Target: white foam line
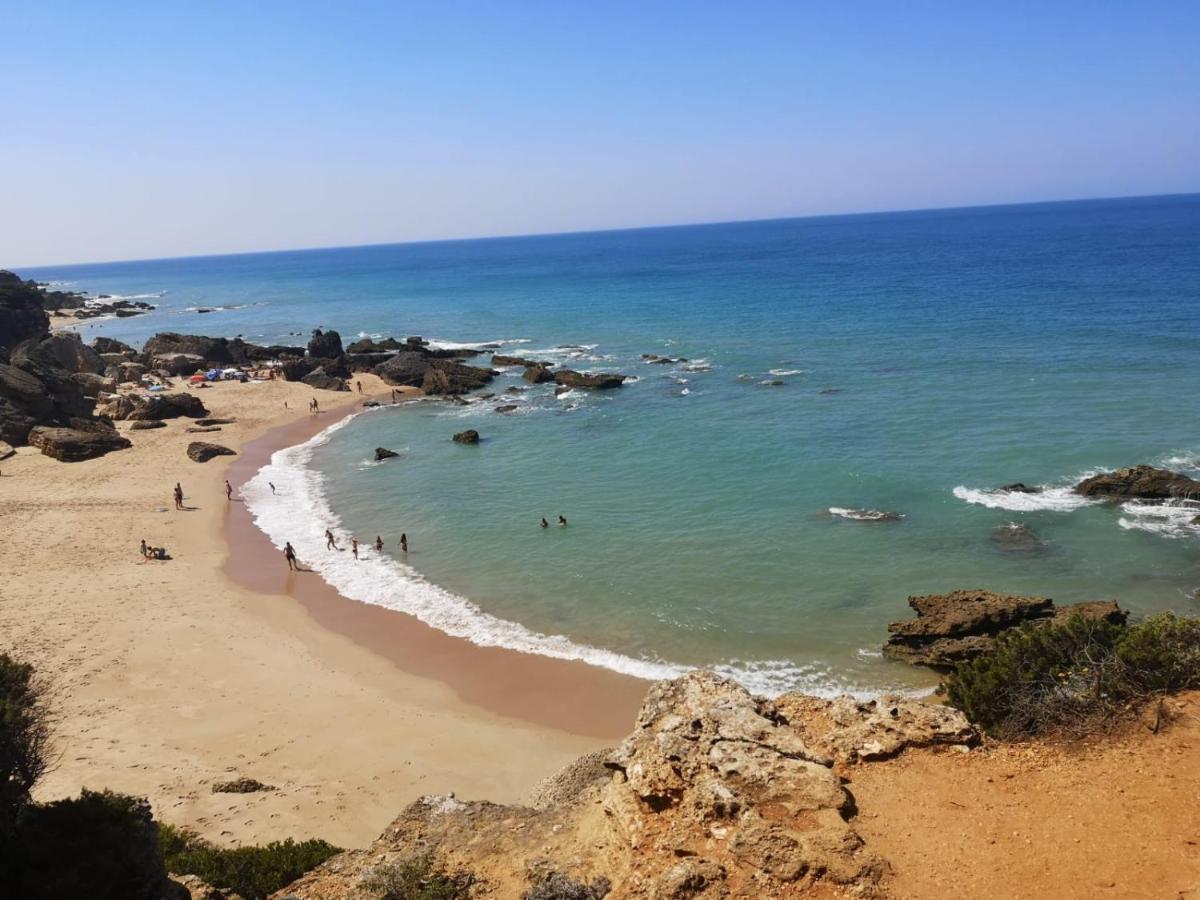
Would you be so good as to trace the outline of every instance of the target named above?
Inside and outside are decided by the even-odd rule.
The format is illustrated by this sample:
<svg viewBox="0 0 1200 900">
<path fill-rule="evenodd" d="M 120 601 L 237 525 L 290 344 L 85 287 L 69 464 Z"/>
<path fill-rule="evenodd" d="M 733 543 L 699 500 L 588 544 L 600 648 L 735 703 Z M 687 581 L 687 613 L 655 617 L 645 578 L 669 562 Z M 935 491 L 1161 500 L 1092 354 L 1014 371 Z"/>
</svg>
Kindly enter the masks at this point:
<svg viewBox="0 0 1200 900">
<path fill-rule="evenodd" d="M 988 508 L 1016 511 L 1046 511 L 1067 512 L 1093 505 L 1099 502 L 1075 493 L 1073 487 L 1055 486 L 1043 486 L 1041 492 L 1029 493 L 1013 491 L 976 489 L 960 485 L 953 489 L 954 496 L 969 503 L 984 506 Z M 1089 477 L 1085 475 L 1079 479 Z"/>
<path fill-rule="evenodd" d="M 344 547 L 350 543 L 340 519 L 328 504 L 324 490 L 325 476 L 308 466 L 314 452 L 356 416 L 390 407 L 380 407 L 352 413 L 302 444 L 276 451 L 265 465 L 239 491 L 256 524 L 279 550 L 290 540 L 301 562 L 346 598 L 405 613 L 445 633 L 484 647 L 499 647 L 557 659 L 577 661 L 651 681 L 676 677 L 695 667 L 660 660 L 636 659 L 610 650 L 576 642 L 563 635 L 544 634 L 482 611 L 476 604 L 426 580 L 418 571 L 385 555 L 376 555 L 365 539 L 360 545 L 360 560 L 354 560 L 350 552 L 326 550 L 324 532 L 327 527 L 335 533 Z M 898 691 L 894 688 L 866 689 L 840 683 L 836 677 L 822 667 L 781 660 L 755 661 L 730 660 L 711 666 L 714 671 L 737 681 L 757 695 L 776 696 L 793 690 L 826 697 L 848 694 L 864 699 Z"/>
</svg>

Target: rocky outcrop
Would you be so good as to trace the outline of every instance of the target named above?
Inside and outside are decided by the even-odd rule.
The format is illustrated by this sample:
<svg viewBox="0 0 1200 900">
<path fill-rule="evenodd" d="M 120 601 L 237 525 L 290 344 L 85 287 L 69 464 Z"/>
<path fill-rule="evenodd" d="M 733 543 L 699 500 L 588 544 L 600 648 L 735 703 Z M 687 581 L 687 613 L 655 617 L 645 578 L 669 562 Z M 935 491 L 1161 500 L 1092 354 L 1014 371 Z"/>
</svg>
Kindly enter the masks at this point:
<svg viewBox="0 0 1200 900">
<path fill-rule="evenodd" d="M 960 590 L 942 595 L 909 596 L 908 604 L 917 614 L 917 618 L 893 623 L 887 627 L 891 635 L 883 650 L 888 657 L 911 663 L 938 668 L 949 668 L 992 649 L 997 635 L 1028 622 L 1046 622 L 1076 614 L 1123 623 L 1127 614 L 1112 601 L 1095 601 L 1057 608 L 1051 598 L 1005 594 L 982 590 Z"/>
<path fill-rule="evenodd" d="M 350 390 L 349 386 L 344 378 L 331 374 L 323 367 L 318 367 L 301 378 L 301 382 L 316 389 L 346 392 Z"/>
<path fill-rule="evenodd" d="M 978 736 L 958 711 L 909 699 L 887 698 L 871 703 L 787 695 L 772 701 L 755 698 L 738 685 L 707 672 L 696 672 L 651 687 L 631 734 L 616 750 L 585 756 L 539 787 L 528 806 L 505 806 L 444 796 L 424 797 L 408 807 L 370 848 L 342 853 L 275 896 L 309 900 L 360 896 L 364 881 L 376 868 L 429 851 L 447 871 L 469 871 L 476 877 L 478 896 L 519 898 L 556 875 L 568 896 L 585 896 L 577 886 L 609 883 L 612 897 L 654 900 L 669 898 L 786 898 L 878 895 L 886 863 L 867 849 L 851 824 L 855 806 L 838 769 L 901 753 L 907 746 L 972 745 Z"/>
<path fill-rule="evenodd" d="M 114 397 L 105 408 L 106 413 L 115 420 L 162 420 L 183 417 L 202 419 L 209 414 L 201 399 L 196 394 L 182 393 L 163 393 L 146 397 L 138 394 L 124 394 Z"/>
<path fill-rule="evenodd" d="M 235 451 L 221 445 L 206 442 L 196 441 L 189 444 L 186 452 L 188 457 L 197 463 L 203 463 L 217 456 L 228 455 L 236 455 Z"/>
<path fill-rule="evenodd" d="M 101 393 L 113 393 L 117 387 L 117 379 L 95 374 L 81 372 L 73 374 L 71 378 L 78 384 L 83 395 L 90 399 L 98 399 Z"/>
<path fill-rule="evenodd" d="M 181 891 L 177 896 L 171 896 L 168 900 L 242 900 L 242 896 L 233 892 L 217 888 L 195 875 L 179 875 L 171 874 L 170 880 L 179 887 Z"/>
<path fill-rule="evenodd" d="M 40 449 L 43 454 L 64 462 L 77 462 L 98 457 L 112 451 L 131 447 L 131 442 L 111 427 L 88 429 L 35 426 L 28 435 L 29 444 Z"/>
<path fill-rule="evenodd" d="M 209 364 L 204 357 L 194 353 L 176 352 L 152 354 L 145 357 L 147 366 L 152 370 L 168 377 L 190 375 L 207 369 Z"/>
<path fill-rule="evenodd" d="M 454 360 L 430 354 L 421 348 L 403 350 L 375 368 L 375 373 L 389 384 L 418 387 L 427 394 L 458 395 L 483 387 L 495 377 L 496 373 L 489 370 L 463 364 Z"/>
<path fill-rule="evenodd" d="M 138 354 L 132 347 L 120 341 L 107 337 L 101 336 L 95 338 L 92 342 L 92 346 L 100 355 L 109 354 L 118 354 L 132 360 Z"/>
<path fill-rule="evenodd" d="M 374 452 L 374 462 L 380 462 L 387 459 L 399 457 L 400 454 L 387 448 L 377 447 Z"/>
<path fill-rule="evenodd" d="M 13 362 L 19 365 L 25 360 L 34 361 L 49 367 L 60 369 L 72 374 L 80 373 L 101 374 L 105 371 L 106 365 L 96 350 L 82 343 L 80 337 L 73 332 L 58 332 L 47 336 L 35 342 L 27 342 L 14 349 L 10 355 Z"/>
<path fill-rule="evenodd" d="M 462 444 L 478 444 L 480 439 L 479 433 L 474 428 L 454 434 L 452 441 Z"/>
<path fill-rule="evenodd" d="M 567 368 L 554 373 L 553 378 L 558 384 L 572 388 L 597 389 L 610 389 L 620 387 L 629 376 L 614 373 L 584 374 Z"/>
<path fill-rule="evenodd" d="M 41 295 L 34 283 L 24 281 L 12 272 L 0 270 L 0 362 L 8 361 L 6 350 L 32 338 L 41 338 L 49 332 L 49 318 L 42 304 Z"/>
<path fill-rule="evenodd" d="M 347 354 L 373 354 L 387 352 L 394 352 L 405 347 L 403 343 L 390 337 L 378 342 L 367 337 L 354 342 L 344 349 Z"/>
<path fill-rule="evenodd" d="M 533 367 L 537 367 L 548 368 L 553 366 L 553 362 L 533 360 L 521 357 L 498 354 L 494 354 L 491 361 L 494 366 L 512 367 L 517 366 L 526 368 Z"/>
<path fill-rule="evenodd" d="M 333 359 L 343 355 L 343 347 L 340 335 L 338 331 L 315 329 L 307 346 L 307 350 L 310 357 Z"/>
<path fill-rule="evenodd" d="M 1092 476 L 1079 483 L 1074 489 L 1076 493 L 1089 497 L 1118 500 L 1145 499 L 1157 500 L 1187 497 L 1200 497 L 1200 482 L 1178 473 L 1145 465 L 1140 465 Z"/>
<path fill-rule="evenodd" d="M 548 367 L 540 365 L 533 365 L 525 369 L 522 376 L 524 380 L 534 384 L 553 382 L 555 379 L 554 373 L 550 371 Z"/>
</svg>

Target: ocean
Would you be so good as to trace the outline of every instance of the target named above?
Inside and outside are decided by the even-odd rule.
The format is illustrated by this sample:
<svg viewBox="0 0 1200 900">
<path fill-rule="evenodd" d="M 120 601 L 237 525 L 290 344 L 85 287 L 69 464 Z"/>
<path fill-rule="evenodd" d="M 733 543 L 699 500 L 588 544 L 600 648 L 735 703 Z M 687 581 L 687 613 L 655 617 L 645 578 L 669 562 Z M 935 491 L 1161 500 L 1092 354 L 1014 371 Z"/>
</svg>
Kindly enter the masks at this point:
<svg viewBox="0 0 1200 900">
<path fill-rule="evenodd" d="M 1091 471 L 1146 462 L 1200 475 L 1200 195 L 766 221 L 609 232 L 237 255 L 29 269 L 20 274 L 90 292 L 151 299 L 160 309 L 146 317 L 90 323 L 81 332 L 137 342 L 160 330 L 236 336 L 263 343 L 303 343 L 312 327 L 337 328 L 347 343 L 360 336 L 419 335 L 444 344 L 498 344 L 500 352 L 637 377 L 616 391 L 555 395 L 552 385 L 530 387 L 510 368 L 488 389 L 498 396 L 460 407 L 440 400 L 385 407 L 345 420 L 302 447 L 285 450 L 244 491 L 260 525 L 280 544 L 289 539 L 346 597 L 396 608 L 468 640 L 570 658 L 653 678 L 708 664 L 765 693 L 922 690 L 934 683 L 932 675 L 880 657 L 888 622 L 907 616 L 907 595 L 976 587 L 1049 596 L 1061 603 L 1112 597 L 1137 614 L 1197 610 L 1200 534 L 1189 509 L 1089 504 L 1065 489 Z M 383 537 L 383 556 L 323 553 L 329 526 L 366 544 Z M 1040 495 L 997 492 L 995 487 L 1016 481 L 1048 487 Z M 458 446 L 450 436 L 469 427 L 481 432 L 480 446 Z M 374 463 L 375 447 L 395 449 L 400 458 Z"/>
</svg>

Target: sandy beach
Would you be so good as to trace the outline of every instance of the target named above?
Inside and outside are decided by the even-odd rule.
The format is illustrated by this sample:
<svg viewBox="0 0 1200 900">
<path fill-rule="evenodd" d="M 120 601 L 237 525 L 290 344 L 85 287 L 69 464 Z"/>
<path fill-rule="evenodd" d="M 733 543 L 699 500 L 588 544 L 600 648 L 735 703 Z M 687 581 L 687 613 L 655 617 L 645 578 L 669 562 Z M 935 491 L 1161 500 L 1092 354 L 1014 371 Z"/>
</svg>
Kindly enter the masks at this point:
<svg viewBox="0 0 1200 900">
<path fill-rule="evenodd" d="M 191 419 L 171 420 L 165 428 L 133 433 L 133 448 L 68 466 L 26 447 L 0 465 L 0 519 L 11 548 L 0 562 L 0 623 L 6 648 L 35 664 L 53 685 L 60 759 L 37 793 L 42 801 L 101 786 L 149 797 L 160 820 L 191 826 L 225 845 L 312 835 L 349 847 L 369 841 L 409 802 L 422 794 L 454 792 L 461 797 L 515 802 L 539 781 L 581 754 L 611 745 L 628 731 L 646 684 L 587 666 L 479 648 L 437 633 L 402 615 L 345 601 L 311 573 L 289 574 L 281 556 L 253 526 L 240 502 L 224 499 L 224 478 L 238 486 L 278 447 L 303 440 L 352 410 L 361 397 L 320 391 L 322 415 L 305 413 L 314 391 L 301 383 L 222 383 L 200 393 L 213 416 L 238 419 L 213 435 L 186 434 Z M 245 454 L 198 464 L 186 458 L 185 447 L 193 439 L 213 440 Z M 211 783 L 237 776 L 254 777 L 278 790 L 252 794 L 213 794 Z M 167 547 L 171 561 L 141 561 L 139 540 Z M 186 511 L 174 511 L 170 489 L 178 480 L 184 486 Z M 362 375 L 363 388 L 387 399 L 389 390 L 373 376 Z"/>
</svg>

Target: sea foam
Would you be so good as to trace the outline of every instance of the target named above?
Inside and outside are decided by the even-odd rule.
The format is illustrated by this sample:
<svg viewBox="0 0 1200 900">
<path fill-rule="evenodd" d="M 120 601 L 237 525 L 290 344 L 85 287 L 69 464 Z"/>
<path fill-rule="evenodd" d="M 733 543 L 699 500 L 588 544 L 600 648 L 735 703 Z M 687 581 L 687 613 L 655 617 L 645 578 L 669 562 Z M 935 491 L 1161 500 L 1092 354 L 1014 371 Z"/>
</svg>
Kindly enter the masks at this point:
<svg viewBox="0 0 1200 900">
<path fill-rule="evenodd" d="M 1024 512 L 1043 511 L 1068 512 L 1096 504 L 1096 501 L 1075 493 L 1072 486 L 1043 486 L 1039 493 L 1030 493 L 992 489 L 978 489 L 959 485 L 953 489 L 954 496 L 968 503 L 980 505 L 990 508 Z"/>
</svg>

